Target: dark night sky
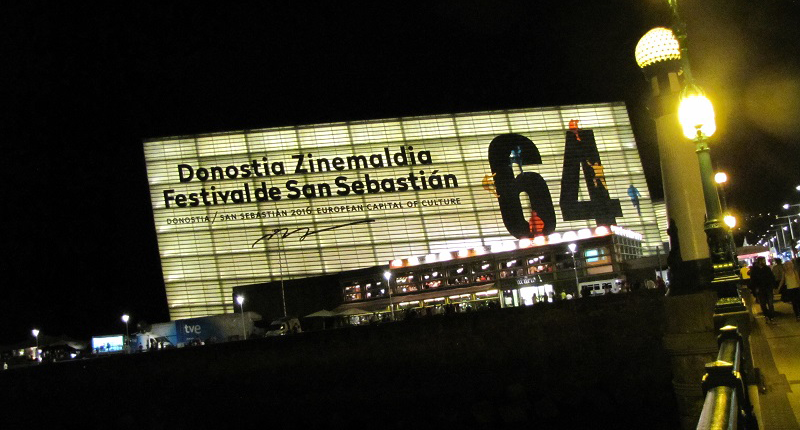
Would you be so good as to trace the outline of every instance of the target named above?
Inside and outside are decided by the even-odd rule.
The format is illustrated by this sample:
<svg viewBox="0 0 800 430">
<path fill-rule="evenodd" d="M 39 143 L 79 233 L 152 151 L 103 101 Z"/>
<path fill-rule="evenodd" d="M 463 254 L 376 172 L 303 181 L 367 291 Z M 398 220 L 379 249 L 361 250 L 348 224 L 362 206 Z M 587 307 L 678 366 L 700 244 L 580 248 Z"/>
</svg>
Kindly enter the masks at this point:
<svg viewBox="0 0 800 430">
<path fill-rule="evenodd" d="M 11 131 L 3 141 L 2 282 L 0 344 L 24 340 L 35 325 L 45 333 L 86 337 L 125 330 L 119 315 L 128 311 L 135 321 L 168 321 L 141 141 L 150 137 L 325 122 L 595 102 L 626 101 L 654 195 L 661 195 L 653 125 L 644 107 L 648 90 L 632 56 L 637 41 L 650 27 L 667 24 L 666 0 L 493 2 L 477 1 L 427 2 L 421 7 L 409 2 L 321 2 L 313 7 L 287 2 L 263 2 L 257 7 L 234 6 L 204 10 L 192 3 L 172 5 L 137 3 L 129 7 L 95 8 L 58 3 L 29 5 L 2 13 L 5 122 Z M 798 4 L 793 1 L 707 0 L 687 3 L 681 13 L 688 26 L 692 66 L 698 82 L 715 100 L 719 130 L 712 145 L 713 161 L 732 175 L 728 202 L 742 215 L 776 210 L 786 201 L 800 202 L 795 186 L 800 183 L 797 137 L 800 130 L 800 38 Z"/>
</svg>

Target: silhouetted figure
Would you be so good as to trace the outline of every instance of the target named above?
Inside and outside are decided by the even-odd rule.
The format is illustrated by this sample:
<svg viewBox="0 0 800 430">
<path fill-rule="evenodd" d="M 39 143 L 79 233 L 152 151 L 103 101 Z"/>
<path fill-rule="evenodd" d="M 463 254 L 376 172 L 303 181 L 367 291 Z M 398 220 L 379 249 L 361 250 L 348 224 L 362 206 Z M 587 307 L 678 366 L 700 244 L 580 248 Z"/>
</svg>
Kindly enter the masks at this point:
<svg viewBox="0 0 800 430">
<path fill-rule="evenodd" d="M 776 282 L 772 270 L 766 265 L 766 261 L 764 257 L 758 257 L 754 265 L 750 270 L 751 287 L 753 288 L 767 322 L 771 323 L 774 317 L 773 292 L 773 288 Z"/>
</svg>

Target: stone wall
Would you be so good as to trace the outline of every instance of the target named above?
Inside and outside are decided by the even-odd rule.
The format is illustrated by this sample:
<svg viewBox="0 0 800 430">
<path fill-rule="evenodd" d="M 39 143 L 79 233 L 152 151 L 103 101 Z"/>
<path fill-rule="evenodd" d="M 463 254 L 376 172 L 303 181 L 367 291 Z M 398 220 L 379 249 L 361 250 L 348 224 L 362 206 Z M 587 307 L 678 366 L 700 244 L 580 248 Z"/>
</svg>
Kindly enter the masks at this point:
<svg viewBox="0 0 800 430">
<path fill-rule="evenodd" d="M 4 372 L 0 379 L 6 421 L 15 426 L 45 424 L 54 416 L 92 428 L 220 428 L 238 425 L 280 428 L 375 426 L 397 428 L 460 425 L 466 428 L 496 428 L 534 425 L 539 428 L 675 428 L 679 425 L 669 357 L 662 345 L 665 322 L 663 297 L 647 291 L 517 308 L 418 318 L 408 321 L 306 333 L 293 336 L 50 364 Z"/>
</svg>

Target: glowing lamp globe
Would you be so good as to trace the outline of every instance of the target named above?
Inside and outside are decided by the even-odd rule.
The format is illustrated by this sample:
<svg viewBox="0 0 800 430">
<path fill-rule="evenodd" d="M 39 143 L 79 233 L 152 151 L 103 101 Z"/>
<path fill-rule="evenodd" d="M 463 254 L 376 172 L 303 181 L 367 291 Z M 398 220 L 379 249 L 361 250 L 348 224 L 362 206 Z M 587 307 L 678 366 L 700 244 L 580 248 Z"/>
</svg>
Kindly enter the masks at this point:
<svg viewBox="0 0 800 430">
<path fill-rule="evenodd" d="M 735 227 L 736 223 L 736 219 L 734 216 L 730 215 L 726 215 L 723 219 L 725 224 L 730 228 L 731 228 Z"/>
<path fill-rule="evenodd" d="M 715 174 L 714 178 L 716 183 L 721 184 L 726 183 L 728 178 L 726 173 L 722 172 L 719 172 Z"/>
<path fill-rule="evenodd" d="M 688 86 L 683 92 L 678 112 L 679 120 L 685 136 L 690 139 L 695 139 L 700 134 L 706 137 L 712 136 L 716 130 L 715 116 L 713 106 L 710 101 L 699 88 L 692 86 Z"/>
<path fill-rule="evenodd" d="M 672 60 L 679 60 L 681 56 L 679 43 L 671 29 L 663 27 L 656 27 L 647 32 L 640 40 L 635 49 L 635 56 L 638 66 L 642 68 L 661 62 Z"/>
</svg>

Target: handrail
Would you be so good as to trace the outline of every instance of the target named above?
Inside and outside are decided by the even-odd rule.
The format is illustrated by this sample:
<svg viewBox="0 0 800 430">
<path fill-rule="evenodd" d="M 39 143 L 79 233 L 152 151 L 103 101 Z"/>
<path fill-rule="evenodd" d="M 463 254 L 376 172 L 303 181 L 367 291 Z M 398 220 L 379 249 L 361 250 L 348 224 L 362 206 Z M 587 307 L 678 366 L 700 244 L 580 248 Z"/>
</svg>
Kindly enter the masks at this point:
<svg viewBox="0 0 800 430">
<path fill-rule="evenodd" d="M 705 400 L 697 428 L 698 430 L 715 429 L 757 429 L 758 427 L 742 375 L 742 338 L 736 326 L 726 325 L 720 329 L 718 340 L 719 349 L 716 361 L 705 364 L 706 373 L 702 380 L 702 387 L 705 394 Z"/>
</svg>

